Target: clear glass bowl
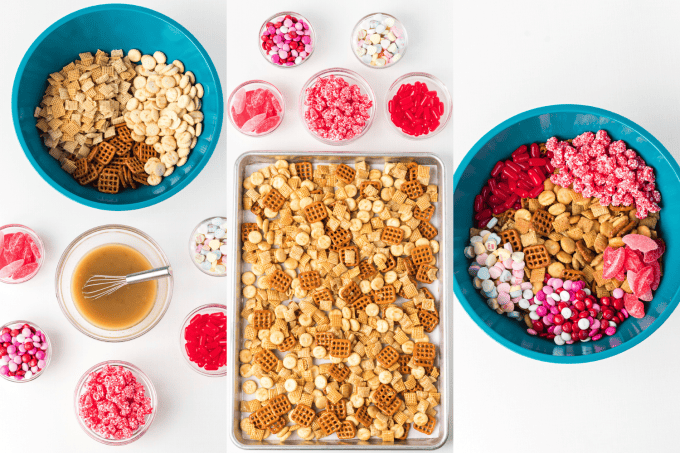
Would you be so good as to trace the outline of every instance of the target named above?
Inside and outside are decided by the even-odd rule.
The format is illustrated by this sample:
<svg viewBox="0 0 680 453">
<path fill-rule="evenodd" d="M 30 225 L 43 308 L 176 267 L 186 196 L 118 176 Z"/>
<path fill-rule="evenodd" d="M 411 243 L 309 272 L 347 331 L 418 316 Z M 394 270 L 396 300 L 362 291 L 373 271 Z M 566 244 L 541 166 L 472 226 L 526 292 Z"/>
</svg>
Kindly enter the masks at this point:
<svg viewBox="0 0 680 453">
<path fill-rule="evenodd" d="M 47 345 L 45 360 L 45 366 L 39 371 L 31 376 L 30 378 L 18 380 L 13 377 L 5 376 L 0 373 L 0 376 L 7 381 L 17 383 L 24 383 L 33 381 L 44 374 L 51 361 L 52 355 L 52 345 L 48 335 L 44 329 L 40 328 L 37 324 L 23 320 L 15 320 L 17 321 L 12 321 L 0 326 L 0 331 L 6 327 L 11 329 L 16 327 L 16 325 L 22 326 L 23 324 L 27 324 L 37 331 L 41 331 L 45 337 L 45 342 Z"/>
<path fill-rule="evenodd" d="M 387 92 L 384 104 L 384 111 L 388 122 L 393 130 L 397 131 L 401 136 L 414 140 L 419 140 L 433 137 L 446 127 L 452 115 L 452 98 L 447 88 L 439 79 L 432 75 L 421 72 L 414 72 L 403 75 L 394 81 Z M 415 137 L 405 133 L 392 122 L 389 110 L 389 102 L 395 95 L 402 84 L 415 83 L 416 81 L 426 83 L 428 90 L 433 90 L 437 91 L 439 99 L 444 105 L 444 112 L 440 118 L 440 125 L 432 132 Z"/>
<path fill-rule="evenodd" d="M 400 21 L 395 17 L 386 13 L 372 13 L 360 19 L 355 26 L 350 37 L 350 43 L 352 52 L 361 63 L 367 67 L 377 69 L 381 69 L 393 66 L 403 59 L 408 46 L 408 37 L 406 29 Z M 384 65 L 379 65 L 371 64 L 372 61 L 366 62 L 359 53 L 363 47 L 359 44 L 359 32 L 362 30 L 367 30 L 371 28 L 369 25 L 371 21 L 376 20 L 380 22 L 388 18 L 394 20 L 394 24 L 391 30 L 398 30 L 401 34 L 398 38 L 403 38 L 405 44 L 400 48 L 399 58 Z M 394 43 L 397 44 L 395 39 Z"/>
<path fill-rule="evenodd" d="M 216 219 L 220 219 L 220 225 L 223 225 L 227 234 L 219 241 L 223 242 L 228 236 L 227 224 L 226 226 L 227 219 L 226 217 L 218 216 L 216 217 L 211 217 L 200 222 L 194 229 L 189 240 L 189 251 L 190 257 L 195 266 L 202 272 L 208 275 L 218 277 L 222 277 L 226 276 L 226 265 L 224 263 L 225 269 L 223 273 L 212 272 L 209 270 L 203 269 L 200 264 L 196 261 L 195 256 L 197 253 L 194 239 L 199 232 L 199 230 L 202 226 L 211 222 Z M 223 244 L 221 249 L 226 249 L 226 244 Z M 226 253 L 221 251 L 222 256 L 226 256 Z"/>
<path fill-rule="evenodd" d="M 71 291 L 71 277 L 77 265 L 84 256 L 97 247 L 110 244 L 122 244 L 133 248 L 145 256 L 153 268 L 170 266 L 168 259 L 158 244 L 150 237 L 143 232 L 132 227 L 121 225 L 104 225 L 87 231 L 76 238 L 64 251 L 57 266 L 55 280 L 55 289 L 59 305 L 62 311 L 71 324 L 81 332 L 90 337 L 101 341 L 112 342 L 118 342 L 131 340 L 145 334 L 158 324 L 169 307 L 173 291 L 173 276 L 157 280 L 157 289 L 156 300 L 149 314 L 138 324 L 123 330 L 105 330 L 94 325 L 84 318 L 75 306 Z"/>
<path fill-rule="evenodd" d="M 318 140 L 329 145 L 339 146 L 346 145 L 355 141 L 364 135 L 371 126 L 375 118 L 376 112 L 376 100 L 374 92 L 366 80 L 357 73 L 351 70 L 342 68 L 332 68 L 318 72 L 313 75 L 303 86 L 299 96 L 299 113 L 304 126 L 308 133 Z M 319 136 L 310 130 L 305 120 L 305 114 L 308 108 L 304 104 L 307 89 L 314 85 L 317 79 L 330 76 L 331 75 L 344 78 L 350 85 L 358 85 L 362 94 L 367 95 L 372 104 L 369 113 L 370 117 L 367 121 L 361 133 L 347 140 L 341 140 L 335 141 L 326 139 Z"/>
<path fill-rule="evenodd" d="M 313 27 L 310 21 L 303 16 L 297 13 L 289 11 L 285 11 L 273 15 L 264 21 L 259 30 L 258 37 L 258 47 L 263 58 L 270 64 L 276 67 L 286 69 L 299 67 L 311 58 L 317 45 L 317 38 Z M 278 18 L 282 19 L 287 15 L 289 15 L 305 22 L 309 27 L 311 39 L 312 50 L 299 64 L 289 65 L 281 65 L 273 62 L 262 46 L 262 35 L 265 30 L 266 24 L 270 22 L 276 22 Z"/>
<path fill-rule="evenodd" d="M 229 119 L 233 127 L 238 131 L 245 135 L 253 137 L 262 137 L 272 133 L 281 125 L 286 109 L 284 95 L 272 84 L 262 80 L 251 80 L 241 84 L 233 90 L 228 99 L 227 106 Z M 238 127 L 232 116 L 232 106 L 237 92 L 242 89 L 249 91 L 259 89 L 257 88 L 267 89 L 271 91 L 281 107 L 280 118 L 281 118 L 278 124 L 272 129 L 266 132 L 258 134 L 253 132 L 247 132 Z"/>
<path fill-rule="evenodd" d="M 142 437 L 149 428 L 156 417 L 158 405 L 158 397 L 154 385 L 147 375 L 140 369 L 134 365 L 128 362 L 117 360 L 109 360 L 97 364 L 86 371 L 78 381 L 74 394 L 74 405 L 76 417 L 81 428 L 93 439 L 103 444 L 111 446 L 118 446 L 130 444 Z M 145 395 L 151 399 L 152 413 L 147 415 L 145 419 L 146 423 L 138 428 L 130 438 L 118 440 L 105 438 L 88 428 L 83 421 L 79 414 L 79 399 L 85 389 L 85 385 L 90 375 L 95 372 L 100 370 L 106 365 L 122 367 L 131 371 L 139 383 L 143 384 L 145 388 Z"/>
<path fill-rule="evenodd" d="M 206 370 L 203 368 L 198 367 L 198 365 L 190 360 L 185 347 L 186 342 L 184 336 L 184 330 L 189 325 L 192 318 L 198 314 L 202 315 L 223 312 L 227 317 L 226 309 L 226 305 L 218 304 L 207 304 L 196 308 L 187 315 L 182 324 L 180 331 L 180 349 L 182 355 L 191 369 L 200 374 L 206 376 L 214 377 L 227 376 L 227 364 L 217 370 Z"/>
<path fill-rule="evenodd" d="M 10 284 L 16 284 L 25 282 L 33 278 L 40 270 L 45 259 L 45 250 L 44 245 L 40 237 L 31 229 L 25 226 L 18 224 L 9 224 L 0 227 L 0 232 L 3 234 L 12 234 L 20 232 L 30 236 L 32 238 L 39 250 L 41 257 L 35 260 L 38 266 L 32 273 L 22 278 L 16 280 L 9 278 L 0 278 L 0 282 Z"/>
</svg>

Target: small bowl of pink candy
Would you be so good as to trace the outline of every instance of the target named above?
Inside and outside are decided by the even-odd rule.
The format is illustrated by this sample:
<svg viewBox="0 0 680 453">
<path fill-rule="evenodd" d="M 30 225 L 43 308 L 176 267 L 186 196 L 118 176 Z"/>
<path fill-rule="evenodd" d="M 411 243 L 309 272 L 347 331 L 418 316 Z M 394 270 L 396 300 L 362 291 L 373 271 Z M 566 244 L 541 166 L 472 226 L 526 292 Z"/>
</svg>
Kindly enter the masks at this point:
<svg viewBox="0 0 680 453">
<path fill-rule="evenodd" d="M 236 87 L 229 97 L 227 104 L 231 123 L 239 132 L 252 137 L 260 137 L 270 134 L 281 124 L 285 111 L 285 101 L 283 95 L 274 85 L 262 80 L 251 80 Z"/>
<path fill-rule="evenodd" d="M 45 251 L 43 242 L 37 234 L 32 230 L 25 226 L 17 224 L 10 224 L 0 227 L 0 282 L 5 283 L 14 284 L 26 282 L 36 275 L 44 262 Z"/>
<path fill-rule="evenodd" d="M 258 43 L 262 56 L 270 63 L 281 68 L 292 68 L 301 65 L 310 58 L 316 45 L 316 38 L 314 30 L 309 21 L 300 14 L 293 12 L 281 12 L 270 17 L 261 25 L 258 37 Z"/>
<path fill-rule="evenodd" d="M 0 330 L 0 376 L 7 381 L 18 383 L 30 382 L 43 374 L 50 362 L 51 356 L 51 343 L 44 331 L 35 324 L 27 321 L 18 320 L 7 323 Z"/>
</svg>

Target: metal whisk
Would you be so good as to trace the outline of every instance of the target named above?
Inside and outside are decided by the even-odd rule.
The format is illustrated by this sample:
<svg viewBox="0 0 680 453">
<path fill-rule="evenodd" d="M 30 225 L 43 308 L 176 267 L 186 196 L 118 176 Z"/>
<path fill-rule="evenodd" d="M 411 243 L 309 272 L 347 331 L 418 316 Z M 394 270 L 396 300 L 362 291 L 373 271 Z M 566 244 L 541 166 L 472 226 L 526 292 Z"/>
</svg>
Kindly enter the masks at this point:
<svg viewBox="0 0 680 453">
<path fill-rule="evenodd" d="M 172 270 L 170 266 L 158 268 L 122 276 L 94 275 L 87 280 L 83 288 L 83 294 L 86 299 L 97 299 L 111 294 L 127 285 L 132 284 L 155 280 L 167 277 L 172 276 Z"/>
</svg>

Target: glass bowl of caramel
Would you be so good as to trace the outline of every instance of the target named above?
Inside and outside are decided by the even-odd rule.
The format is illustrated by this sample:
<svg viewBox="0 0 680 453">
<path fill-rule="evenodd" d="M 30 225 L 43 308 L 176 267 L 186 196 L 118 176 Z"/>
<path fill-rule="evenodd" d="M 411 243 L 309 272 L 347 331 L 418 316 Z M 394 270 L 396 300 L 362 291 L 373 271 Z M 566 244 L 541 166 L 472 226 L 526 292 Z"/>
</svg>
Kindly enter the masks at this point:
<svg viewBox="0 0 680 453">
<path fill-rule="evenodd" d="M 145 334 L 158 324 L 168 309 L 173 294 L 173 276 L 148 282 L 127 285 L 111 294 L 95 299 L 86 297 L 84 287 L 91 276 L 96 275 L 122 276 L 150 269 L 170 266 L 167 256 L 153 239 L 142 231 L 123 225 L 105 225 L 86 231 L 71 242 L 61 256 L 56 270 L 55 289 L 60 308 L 71 324 L 82 333 L 97 340 L 109 342 L 119 342 L 131 340 Z"/>
</svg>

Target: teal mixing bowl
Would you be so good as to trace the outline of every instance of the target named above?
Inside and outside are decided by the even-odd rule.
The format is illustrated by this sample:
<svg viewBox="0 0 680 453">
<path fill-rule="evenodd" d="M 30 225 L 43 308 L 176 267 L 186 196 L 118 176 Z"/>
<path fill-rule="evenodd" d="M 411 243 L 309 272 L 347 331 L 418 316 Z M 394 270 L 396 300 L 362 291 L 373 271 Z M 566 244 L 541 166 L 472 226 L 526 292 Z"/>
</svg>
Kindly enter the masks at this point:
<svg viewBox="0 0 680 453">
<path fill-rule="evenodd" d="M 84 205 L 105 210 L 131 210 L 150 206 L 166 199 L 178 192 L 192 181 L 209 161 L 218 141 L 223 121 L 223 97 L 218 74 L 207 52 L 191 33 L 175 21 L 155 11 L 137 6 L 118 4 L 108 4 L 83 9 L 70 14 L 53 24 L 34 41 L 21 62 L 14 81 L 12 97 L 12 113 L 16 133 L 26 156 L 43 179 L 65 196 Z M 204 88 L 202 111 L 204 115 L 204 129 L 184 166 L 176 168 L 173 174 L 156 186 L 143 186 L 135 190 L 124 190 L 117 194 L 104 194 L 89 186 L 82 186 L 61 169 L 57 161 L 50 156 L 39 135 L 33 115 L 42 98 L 47 85 L 47 76 L 78 58 L 79 53 L 122 49 L 126 52 L 134 47 L 146 55 L 160 50 L 165 53 L 169 61 L 178 60 L 183 62 L 187 71 L 192 71 Z"/>
<path fill-rule="evenodd" d="M 671 234 L 666 226 L 680 224 L 680 167 L 663 145 L 648 132 L 630 120 L 609 111 L 582 105 L 554 105 L 527 111 L 511 118 L 497 126 L 478 141 L 465 157 L 454 176 L 454 290 L 458 300 L 474 321 L 492 338 L 513 351 L 530 358 L 555 363 L 582 363 L 604 359 L 622 352 L 638 344 L 651 335 L 672 313 L 679 301 L 679 280 L 672 277 L 680 271 L 678 261 L 667 258 L 680 256 L 680 239 Z M 628 318 L 617 330 L 615 335 L 591 342 L 559 346 L 552 341 L 526 334 L 526 325 L 498 314 L 487 306 L 486 301 L 473 286 L 468 272 L 469 260 L 463 254 L 464 247 L 469 244 L 469 230 L 472 226 L 474 199 L 488 179 L 493 166 L 500 159 L 506 159 L 519 145 L 545 141 L 553 136 L 563 139 L 572 138 L 586 131 L 596 132 L 605 129 L 614 140 L 624 140 L 629 147 L 636 150 L 655 171 L 657 187 L 662 194 L 660 227 L 661 235 L 666 242 L 667 250 L 662 258 L 664 275 L 651 303 L 646 303 L 646 316 L 641 319 Z"/>
</svg>

